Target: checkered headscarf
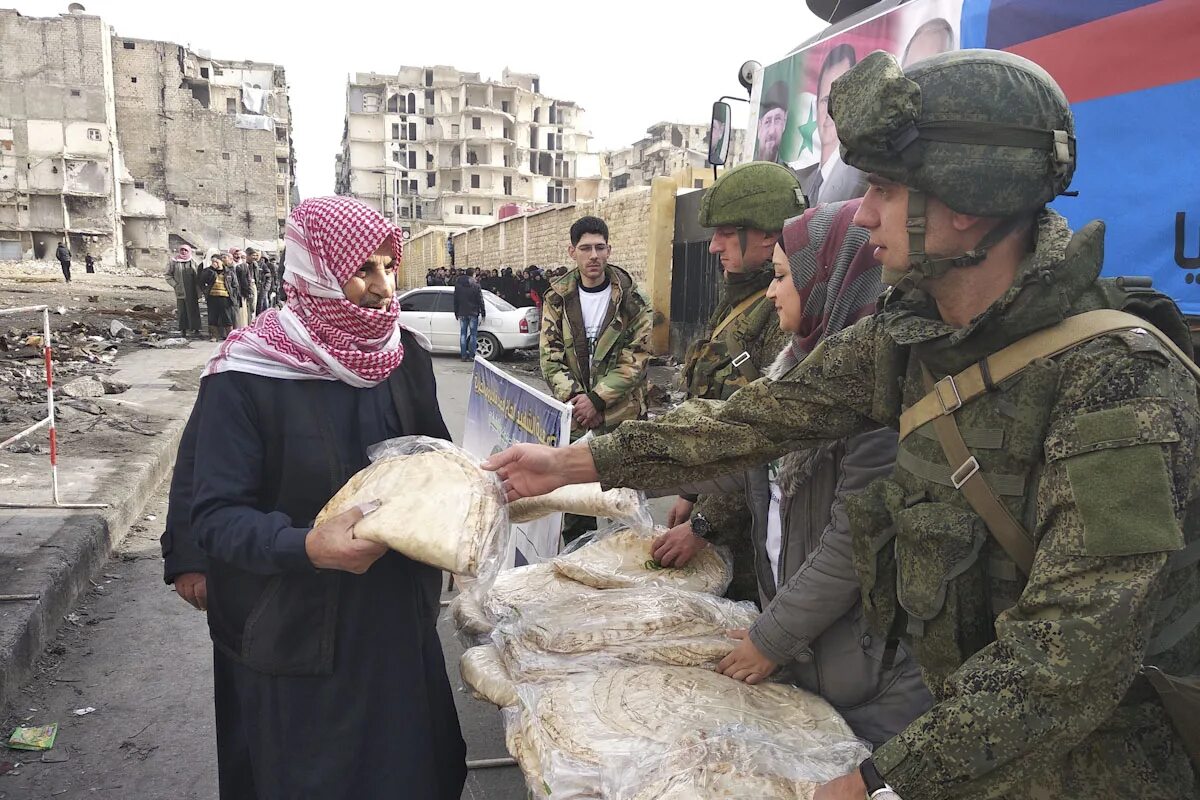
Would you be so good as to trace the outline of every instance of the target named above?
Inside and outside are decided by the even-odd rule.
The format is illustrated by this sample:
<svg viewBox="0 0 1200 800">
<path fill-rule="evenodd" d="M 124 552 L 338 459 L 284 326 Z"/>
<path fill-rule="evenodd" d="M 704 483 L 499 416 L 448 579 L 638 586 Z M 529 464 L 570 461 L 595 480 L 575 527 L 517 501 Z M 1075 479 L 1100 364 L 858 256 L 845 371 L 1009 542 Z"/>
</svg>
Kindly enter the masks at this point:
<svg viewBox="0 0 1200 800">
<path fill-rule="evenodd" d="M 284 309 L 264 311 L 251 327 L 239 329 L 229 336 L 210 360 L 204 375 L 231 370 L 290 379 L 339 380 L 357 387 L 373 387 L 387 378 L 403 359 L 398 303 L 393 302 L 384 310 L 360 307 L 346 299 L 341 288 L 384 241 L 390 241 L 396 263 L 401 259 L 402 243 L 399 230 L 375 211 L 356 200 L 344 197 L 325 197 L 303 201 L 289 216 L 286 234 L 287 267 L 283 279 L 291 286 Z"/>
</svg>

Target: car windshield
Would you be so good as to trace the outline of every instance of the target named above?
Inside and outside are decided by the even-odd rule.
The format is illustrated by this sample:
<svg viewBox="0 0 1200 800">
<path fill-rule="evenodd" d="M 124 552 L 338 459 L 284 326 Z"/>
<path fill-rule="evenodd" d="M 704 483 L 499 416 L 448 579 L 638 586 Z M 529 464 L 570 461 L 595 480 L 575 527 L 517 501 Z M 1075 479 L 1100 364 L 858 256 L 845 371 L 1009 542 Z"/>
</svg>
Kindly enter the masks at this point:
<svg viewBox="0 0 1200 800">
<path fill-rule="evenodd" d="M 515 307 L 507 301 L 491 292 L 486 291 L 482 293 L 490 305 L 495 307 L 498 311 L 510 311 L 515 309 Z"/>
</svg>

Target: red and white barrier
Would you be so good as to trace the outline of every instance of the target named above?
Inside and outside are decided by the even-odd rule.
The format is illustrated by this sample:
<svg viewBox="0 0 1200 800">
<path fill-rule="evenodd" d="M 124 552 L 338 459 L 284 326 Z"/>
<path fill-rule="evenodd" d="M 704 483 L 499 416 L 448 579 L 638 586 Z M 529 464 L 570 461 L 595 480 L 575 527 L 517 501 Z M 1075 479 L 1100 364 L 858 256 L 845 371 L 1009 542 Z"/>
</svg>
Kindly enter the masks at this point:
<svg viewBox="0 0 1200 800">
<path fill-rule="evenodd" d="M 42 305 L 7 309 L 0 309 L 0 316 L 41 311 L 43 315 L 43 345 L 47 406 L 47 416 L 31 426 L 0 443 L 0 450 L 30 435 L 44 427 L 48 427 L 50 454 L 52 497 L 53 502 L 48 504 L 37 504 L 0 502 L 0 508 L 106 508 L 109 504 L 85 503 L 64 503 L 60 500 L 58 476 L 57 449 L 51 332 L 49 320 L 49 306 Z"/>
</svg>

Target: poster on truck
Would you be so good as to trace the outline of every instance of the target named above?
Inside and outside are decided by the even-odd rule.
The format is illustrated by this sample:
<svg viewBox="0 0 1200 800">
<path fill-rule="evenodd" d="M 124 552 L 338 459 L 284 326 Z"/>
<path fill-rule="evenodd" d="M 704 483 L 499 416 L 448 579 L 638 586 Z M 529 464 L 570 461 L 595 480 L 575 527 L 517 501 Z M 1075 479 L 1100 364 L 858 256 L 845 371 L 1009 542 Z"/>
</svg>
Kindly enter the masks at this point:
<svg viewBox="0 0 1200 800">
<path fill-rule="evenodd" d="M 1053 75 L 1066 93 L 1075 115 L 1079 162 L 1070 189 L 1079 195 L 1059 197 L 1052 205 L 1077 230 L 1095 218 L 1106 221 L 1105 275 L 1149 275 L 1155 287 L 1176 299 L 1185 314 L 1200 315 L 1200 163 L 1194 138 L 1200 127 L 1200 17 L 1192 0 L 914 0 L 898 5 L 886 1 L 845 20 L 779 62 L 766 66 L 754 86 L 746 157 L 781 162 L 796 171 L 811 202 L 831 202 L 859 196 L 866 191 L 865 177 L 839 160 L 835 125 L 828 115 L 828 89 L 833 80 L 875 49 L 891 52 L 906 66 L 948 49 L 984 47 L 1009 51 L 1033 60 Z"/>
<path fill-rule="evenodd" d="M 475 359 L 464 427 L 463 448 L 482 460 L 517 443 L 533 443 L 554 446 L 568 446 L 570 437 L 570 407 L 527 385 L 479 357 Z M 504 566 L 509 567 L 541 562 L 557 554 L 561 535 L 561 514 L 554 514 L 534 521 L 513 525 L 513 546 Z"/>
</svg>

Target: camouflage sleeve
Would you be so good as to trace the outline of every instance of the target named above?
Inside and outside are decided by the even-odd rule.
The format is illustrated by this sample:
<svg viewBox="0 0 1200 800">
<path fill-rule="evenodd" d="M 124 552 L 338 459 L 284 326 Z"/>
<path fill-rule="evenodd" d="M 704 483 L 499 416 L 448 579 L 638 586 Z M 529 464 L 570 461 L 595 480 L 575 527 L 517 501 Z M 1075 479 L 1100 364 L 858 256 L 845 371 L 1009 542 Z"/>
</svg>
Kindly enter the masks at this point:
<svg viewBox="0 0 1200 800">
<path fill-rule="evenodd" d="M 605 374 L 596 379 L 592 390 L 608 407 L 624 398 L 629 392 L 644 382 L 647 364 L 650 356 L 649 341 L 653 324 L 653 310 L 649 302 L 639 290 L 635 289 L 641 300 L 641 310 L 635 319 L 630 321 L 630 330 L 629 337 L 616 362 Z"/>
<path fill-rule="evenodd" d="M 728 401 L 692 400 L 651 422 L 635 421 L 624 422 L 614 433 L 595 438 L 588 444 L 603 484 L 651 489 L 669 488 L 755 467 L 787 452 L 844 437 L 884 425 L 896 426 L 899 412 L 899 377 L 903 366 L 899 350 L 881 330 L 874 318 L 868 318 L 824 341 L 812 354 L 780 381 L 761 379 L 736 392 Z"/>
<path fill-rule="evenodd" d="M 540 364 L 543 377 L 555 398 L 561 402 L 565 402 L 574 395 L 584 390 L 571 373 L 565 360 L 565 348 L 562 327 L 564 317 L 562 296 L 556 293 L 550 293 L 543 304 L 541 319 L 540 350 Z"/>
<path fill-rule="evenodd" d="M 1111 339 L 1083 347 L 1064 358 L 1061 392 L 1045 445 L 1045 469 L 1037 485 L 1035 537 L 1039 543 L 1033 570 L 1016 606 L 1000 614 L 995 624 L 996 640 L 966 660 L 937 693 L 945 699 L 876 751 L 874 759 L 888 781 L 902 797 L 970 799 L 1003 797 L 1033 780 L 1048 788 L 1046 796 L 1102 796 L 1114 787 L 1093 786 L 1107 762 L 1125 759 L 1119 734 L 1111 754 L 1100 744 L 1079 749 L 1071 774 L 1058 775 L 1066 755 L 1099 728 L 1104 731 L 1143 662 L 1156 617 L 1168 553 L 1183 546 L 1182 520 L 1191 498 L 1197 431 L 1196 390 L 1188 373 L 1159 353 L 1125 351 Z"/>
</svg>

